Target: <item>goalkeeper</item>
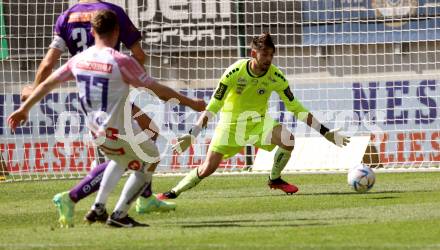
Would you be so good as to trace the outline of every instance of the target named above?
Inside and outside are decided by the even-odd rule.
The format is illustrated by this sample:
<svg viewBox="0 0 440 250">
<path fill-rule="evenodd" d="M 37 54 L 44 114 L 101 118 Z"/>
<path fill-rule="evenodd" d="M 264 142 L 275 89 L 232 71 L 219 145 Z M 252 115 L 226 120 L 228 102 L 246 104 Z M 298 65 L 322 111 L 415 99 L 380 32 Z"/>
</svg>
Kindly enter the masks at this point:
<svg viewBox="0 0 440 250">
<path fill-rule="evenodd" d="M 193 142 L 195 138 L 213 116 L 220 111 L 221 115 L 220 120 L 210 144 L 206 158 L 202 165 L 188 173 L 177 185 L 169 191 L 158 195 L 158 199 L 171 199 L 175 198 L 185 191 L 195 186 L 204 178 L 214 173 L 223 159 L 231 157 L 238 153 L 245 145 L 252 144 L 260 148 L 270 151 L 279 146 L 275 154 L 273 166 L 268 181 L 268 186 L 273 189 L 279 189 L 288 194 L 296 193 L 299 189 L 294 185 L 288 183 L 281 178 L 281 173 L 289 160 L 294 146 L 294 136 L 286 127 L 273 120 L 266 112 L 268 108 L 268 101 L 273 91 L 278 94 L 288 110 L 294 114 L 298 120 L 305 122 L 331 142 L 341 147 L 349 143 L 349 138 L 341 134 L 336 130 L 331 131 L 314 117 L 294 96 L 289 87 L 288 83 L 280 69 L 271 63 L 275 52 L 275 47 L 270 34 L 264 33 L 253 39 L 251 45 L 251 59 L 239 60 L 228 68 L 221 78 L 220 82 L 207 107 L 194 127 L 185 135 L 178 138 L 173 150 L 180 153 L 186 150 Z"/>
</svg>

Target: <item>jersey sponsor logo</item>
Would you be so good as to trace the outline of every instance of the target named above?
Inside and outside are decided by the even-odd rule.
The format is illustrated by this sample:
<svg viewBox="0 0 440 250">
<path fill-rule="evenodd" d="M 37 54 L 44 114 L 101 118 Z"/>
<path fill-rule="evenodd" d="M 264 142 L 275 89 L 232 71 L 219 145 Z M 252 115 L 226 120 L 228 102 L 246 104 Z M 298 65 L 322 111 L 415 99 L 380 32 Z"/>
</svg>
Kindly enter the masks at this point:
<svg viewBox="0 0 440 250">
<path fill-rule="evenodd" d="M 223 84 L 224 83 L 219 83 L 219 85 L 214 95 L 214 99 L 215 98 L 218 100 L 222 100 L 227 89 L 227 85 Z"/>
<path fill-rule="evenodd" d="M 287 97 L 289 101 L 293 101 L 294 100 L 294 96 L 290 89 L 290 87 L 287 87 L 284 91 L 285 96 Z"/>
<path fill-rule="evenodd" d="M 237 94 L 241 94 L 246 86 L 247 85 L 237 84 L 236 92 Z"/>
<path fill-rule="evenodd" d="M 92 19 L 93 15 L 95 12 L 96 11 L 92 11 L 90 12 L 74 12 L 69 15 L 68 19 L 68 23 L 85 22 L 90 22 Z"/>
<path fill-rule="evenodd" d="M 247 83 L 246 79 L 243 77 L 239 77 L 237 81 L 239 84 L 246 85 Z"/>
<path fill-rule="evenodd" d="M 97 62 L 86 61 L 84 62 L 78 62 L 76 65 L 77 68 L 85 70 L 101 72 L 106 73 L 112 73 L 112 64 L 109 64 Z"/>
<path fill-rule="evenodd" d="M 240 77 L 237 81 L 237 85 L 236 92 L 237 94 L 241 94 L 245 87 L 246 87 L 247 81 L 242 77 Z"/>
</svg>

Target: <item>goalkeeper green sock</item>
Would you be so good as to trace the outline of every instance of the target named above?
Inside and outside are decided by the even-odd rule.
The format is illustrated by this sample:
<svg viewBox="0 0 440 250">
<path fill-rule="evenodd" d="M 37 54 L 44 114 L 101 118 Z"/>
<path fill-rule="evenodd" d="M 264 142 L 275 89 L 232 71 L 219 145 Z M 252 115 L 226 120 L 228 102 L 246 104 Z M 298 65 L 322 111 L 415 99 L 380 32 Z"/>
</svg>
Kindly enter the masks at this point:
<svg viewBox="0 0 440 250">
<path fill-rule="evenodd" d="M 184 177 L 171 191 L 178 195 L 183 192 L 192 188 L 199 184 L 200 182 L 203 178 L 200 178 L 198 175 L 198 170 L 199 169 L 195 168 Z"/>
<path fill-rule="evenodd" d="M 283 169 L 284 169 L 288 162 L 291 156 L 291 151 L 279 147 L 276 152 L 274 158 L 274 162 L 270 175 L 270 179 L 273 180 L 279 178 Z"/>
</svg>

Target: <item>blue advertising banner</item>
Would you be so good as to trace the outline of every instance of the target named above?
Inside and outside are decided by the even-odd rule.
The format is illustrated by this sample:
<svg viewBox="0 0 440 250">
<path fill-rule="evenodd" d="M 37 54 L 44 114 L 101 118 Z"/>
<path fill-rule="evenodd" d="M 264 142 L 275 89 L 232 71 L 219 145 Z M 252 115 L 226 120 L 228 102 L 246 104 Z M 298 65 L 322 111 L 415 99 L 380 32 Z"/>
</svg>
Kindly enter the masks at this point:
<svg viewBox="0 0 440 250">
<path fill-rule="evenodd" d="M 351 136 L 360 135 L 371 135 L 371 143 L 377 147 L 381 163 L 387 165 L 438 164 L 440 160 L 440 95 L 439 80 L 423 75 L 421 79 L 400 79 L 359 81 L 324 84 L 294 84 L 293 94 L 322 122 L 331 128 L 342 127 L 345 133 Z M 30 114 L 29 122 L 19 128 L 12 134 L 6 123 L 7 116 L 20 106 L 20 95 L 9 93 L 0 95 L 0 150 L 10 173 L 23 172 L 79 172 L 88 170 L 94 157 L 93 147 L 88 136 L 84 115 L 79 109 L 77 93 L 54 93 L 47 96 L 39 104 L 35 106 Z M 177 155 L 171 151 L 170 144 L 175 142 L 175 137 L 187 132 L 197 120 L 199 114 L 182 105 L 173 107 L 140 95 L 137 104 L 145 110 L 160 128 L 160 135 L 157 144 L 163 155 L 159 171 L 177 171 L 195 167 L 201 164 L 208 149 L 209 143 L 213 135 L 216 122 L 210 123 L 205 132 L 197 139 L 197 143 L 182 155 Z M 286 111 L 285 106 L 274 93 L 270 103 L 269 114 L 295 132 L 296 136 L 304 136 L 314 132 L 305 124 L 294 119 L 293 115 Z M 235 157 L 223 162 L 223 168 L 243 167 L 247 164 L 243 151 Z M 212 96 L 213 89 L 194 89 L 182 91 L 186 96 L 208 99 Z"/>
<path fill-rule="evenodd" d="M 301 6 L 302 12 L 302 44 L 316 46 L 327 45 L 379 43 L 411 42 L 418 41 L 431 41 L 440 39 L 440 4 L 435 0 L 334 0 L 327 1 L 320 0 L 314 1 L 303 1 Z"/>
<path fill-rule="evenodd" d="M 433 18 L 403 22 L 392 22 L 393 26 L 385 22 L 362 23 L 358 22 L 350 22 L 338 24 L 325 24 L 308 26 L 304 26 L 302 40 L 304 45 L 311 45 L 315 46 L 326 45 L 356 44 L 377 43 L 413 42 L 416 41 L 432 41 L 440 39 L 440 17 Z"/>
<path fill-rule="evenodd" d="M 410 17 L 423 17 L 440 15 L 440 3 L 436 0 L 352 0 L 311 0 L 307 1 L 301 1 L 302 19 L 302 23 L 315 22 L 324 22 L 340 20 L 346 21 L 351 20 L 365 20 L 365 19 L 373 21 L 377 19 L 382 19 Z"/>
</svg>

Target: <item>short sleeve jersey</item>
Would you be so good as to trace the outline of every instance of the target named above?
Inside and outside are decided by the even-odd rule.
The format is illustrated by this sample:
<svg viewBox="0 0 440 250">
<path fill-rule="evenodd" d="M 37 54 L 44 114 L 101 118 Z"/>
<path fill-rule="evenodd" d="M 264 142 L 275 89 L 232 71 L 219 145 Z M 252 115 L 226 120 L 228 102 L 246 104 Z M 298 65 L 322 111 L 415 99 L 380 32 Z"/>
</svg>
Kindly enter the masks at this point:
<svg viewBox="0 0 440 250">
<path fill-rule="evenodd" d="M 219 84 L 212 96 L 206 110 L 216 113 L 221 110 L 223 113 L 227 112 L 231 114 L 231 122 L 240 121 L 242 117 L 251 118 L 251 115 L 244 116 L 242 115 L 251 112 L 260 116 L 264 116 L 268 108 L 268 102 L 272 92 L 274 91 L 278 94 L 288 110 L 294 113 L 297 118 L 303 119 L 302 115 L 309 112 L 295 97 L 291 91 L 288 83 L 283 73 L 279 68 L 272 64 L 264 75 L 257 77 L 253 76 L 250 71 L 250 64 L 251 60 L 247 59 L 243 59 L 238 61 L 229 67 L 224 73 L 220 80 Z"/>
<path fill-rule="evenodd" d="M 91 33 L 91 24 L 90 22 L 94 12 L 101 10 L 113 10 L 117 15 L 120 28 L 120 34 L 119 39 L 120 39 L 114 49 L 119 50 L 121 41 L 128 49 L 141 38 L 141 34 L 131 21 L 123 9 L 116 5 L 105 2 L 97 2 L 95 3 L 78 3 L 73 6 L 60 15 L 56 22 L 54 30 L 55 34 L 63 39 L 71 55 L 75 55 L 80 52 L 83 51 L 94 44 L 94 38 Z"/>
<path fill-rule="evenodd" d="M 107 48 L 99 49 L 93 46 L 83 52 L 78 54 L 72 58 L 54 73 L 59 81 L 64 81 L 72 79 L 76 79 L 77 86 L 79 94 L 81 107 L 88 116 L 88 120 L 89 127 L 96 128 L 107 128 L 109 127 L 124 131 L 124 126 L 122 117 L 124 117 L 124 109 L 129 91 L 129 85 L 138 86 L 147 86 L 150 79 L 141 65 L 134 59 L 111 48 Z M 131 107 L 131 103 L 127 104 Z"/>
</svg>

